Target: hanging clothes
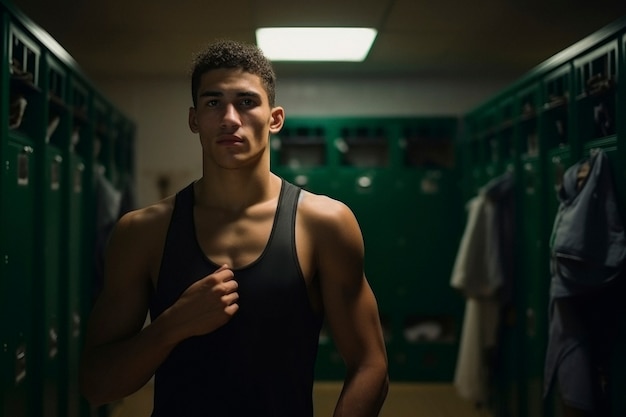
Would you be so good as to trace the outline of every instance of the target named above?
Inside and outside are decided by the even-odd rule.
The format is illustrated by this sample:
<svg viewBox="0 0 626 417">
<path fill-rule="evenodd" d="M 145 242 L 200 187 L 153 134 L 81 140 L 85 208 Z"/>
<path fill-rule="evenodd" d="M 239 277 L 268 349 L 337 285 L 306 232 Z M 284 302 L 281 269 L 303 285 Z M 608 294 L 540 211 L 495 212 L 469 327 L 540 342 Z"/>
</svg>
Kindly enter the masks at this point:
<svg viewBox="0 0 626 417">
<path fill-rule="evenodd" d="M 617 205 L 608 156 L 601 150 L 597 150 L 568 169 L 564 174 L 563 183 L 558 192 L 560 203 L 550 239 L 551 255 L 550 269 L 552 275 L 550 292 L 548 345 L 544 373 L 544 396 L 548 395 L 554 384 L 558 382 L 559 393 L 566 405 L 581 410 L 607 415 L 610 401 L 608 395 L 610 361 L 618 327 L 616 319 L 624 314 L 622 307 L 625 287 L 623 266 L 626 256 L 626 241 L 622 222 Z"/>
<path fill-rule="evenodd" d="M 512 262 L 513 256 L 511 252 L 513 235 L 514 181 L 512 172 L 508 172 L 494 179 L 480 189 L 479 193 L 469 201 L 466 207 L 468 213 L 466 226 L 462 236 L 452 272 L 450 284 L 466 297 L 465 313 L 454 379 L 454 385 L 460 396 L 477 404 L 486 404 L 488 399 L 493 352 L 497 349 L 498 333 L 502 306 L 509 303 L 512 284 Z"/>
</svg>

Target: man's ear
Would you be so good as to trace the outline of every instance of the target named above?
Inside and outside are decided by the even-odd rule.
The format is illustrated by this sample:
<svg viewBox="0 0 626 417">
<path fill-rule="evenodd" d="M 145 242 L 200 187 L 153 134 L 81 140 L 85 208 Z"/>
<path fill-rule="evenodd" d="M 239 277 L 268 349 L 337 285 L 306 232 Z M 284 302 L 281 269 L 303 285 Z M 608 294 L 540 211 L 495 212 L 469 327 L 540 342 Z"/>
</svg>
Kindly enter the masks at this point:
<svg viewBox="0 0 626 417">
<path fill-rule="evenodd" d="M 275 134 L 279 132 L 282 128 L 284 123 L 285 117 L 285 110 L 281 107 L 274 107 L 271 112 L 270 129 L 270 133 Z"/>
<path fill-rule="evenodd" d="M 195 107 L 191 107 L 190 106 L 189 111 L 188 121 L 190 129 L 193 133 L 198 133 L 198 127 L 197 123 Z"/>
</svg>

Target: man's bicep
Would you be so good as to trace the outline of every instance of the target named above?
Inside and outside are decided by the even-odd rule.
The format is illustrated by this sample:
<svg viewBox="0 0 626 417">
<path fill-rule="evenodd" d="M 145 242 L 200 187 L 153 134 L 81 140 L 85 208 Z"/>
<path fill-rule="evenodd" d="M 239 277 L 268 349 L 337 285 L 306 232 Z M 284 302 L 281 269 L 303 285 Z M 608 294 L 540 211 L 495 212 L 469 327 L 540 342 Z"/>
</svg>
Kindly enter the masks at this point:
<svg viewBox="0 0 626 417">
<path fill-rule="evenodd" d="M 329 243 L 320 253 L 320 279 L 325 312 L 335 343 L 348 366 L 354 365 L 366 359 L 370 354 L 379 354 L 382 348 L 382 337 L 376 301 L 363 270 L 364 252 L 360 229 L 351 213 L 345 213 L 335 226 L 334 236 L 329 236 Z"/>
</svg>

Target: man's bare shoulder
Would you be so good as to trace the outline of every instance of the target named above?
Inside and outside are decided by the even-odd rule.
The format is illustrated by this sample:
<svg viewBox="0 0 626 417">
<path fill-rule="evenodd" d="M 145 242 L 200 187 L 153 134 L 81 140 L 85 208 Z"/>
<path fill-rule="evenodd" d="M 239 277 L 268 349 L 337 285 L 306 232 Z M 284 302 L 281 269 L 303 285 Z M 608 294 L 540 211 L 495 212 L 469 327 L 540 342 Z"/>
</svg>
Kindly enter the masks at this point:
<svg viewBox="0 0 626 417">
<path fill-rule="evenodd" d="M 360 233 L 360 228 L 352 211 L 346 204 L 341 201 L 325 195 L 317 194 L 303 190 L 301 193 L 298 208 L 298 214 L 313 234 L 322 237 L 329 237 L 328 234 L 336 236 L 345 232 L 350 232 L 350 234 Z"/>
<path fill-rule="evenodd" d="M 299 201 L 299 212 L 311 219 L 323 221 L 331 221 L 337 218 L 351 213 L 351 211 L 347 205 L 340 201 L 326 195 L 316 194 L 306 190 L 302 190 Z"/>
<path fill-rule="evenodd" d="M 162 233 L 167 230 L 173 209 L 174 205 L 174 196 L 170 196 L 160 201 L 145 207 L 128 212 L 120 219 L 116 228 L 120 233 L 143 236 L 150 236 L 154 237 L 156 233 Z"/>
</svg>

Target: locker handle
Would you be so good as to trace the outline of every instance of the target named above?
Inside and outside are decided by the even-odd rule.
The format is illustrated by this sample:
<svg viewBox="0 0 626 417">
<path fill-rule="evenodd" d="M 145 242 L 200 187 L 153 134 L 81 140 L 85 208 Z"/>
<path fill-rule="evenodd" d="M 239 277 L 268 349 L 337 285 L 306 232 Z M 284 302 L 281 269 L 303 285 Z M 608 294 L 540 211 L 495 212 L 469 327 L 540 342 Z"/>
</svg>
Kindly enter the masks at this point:
<svg viewBox="0 0 626 417">
<path fill-rule="evenodd" d="M 74 338 L 78 338 L 80 336 L 80 332 L 81 318 L 79 314 L 75 312 L 74 312 L 72 316 L 72 335 Z"/>
<path fill-rule="evenodd" d="M 74 173 L 73 189 L 75 193 L 80 193 L 82 190 L 82 177 L 84 170 L 85 166 L 81 163 L 76 166 Z"/>
<path fill-rule="evenodd" d="M 33 148 L 29 146 L 24 146 L 22 150 L 18 155 L 17 160 L 17 184 L 21 186 L 27 186 L 29 183 L 29 155 L 33 153 Z"/>
<path fill-rule="evenodd" d="M 26 346 L 22 344 L 17 347 L 16 351 L 15 362 L 15 383 L 18 384 L 23 381 L 26 377 L 26 370 L 27 368 L 26 363 L 27 359 L 26 352 Z"/>
<path fill-rule="evenodd" d="M 50 358 L 53 358 L 57 356 L 58 352 L 58 335 L 57 330 L 55 326 L 51 326 L 48 332 L 49 350 L 48 354 Z"/>
<path fill-rule="evenodd" d="M 564 173 L 565 171 L 564 166 L 561 160 L 558 156 L 556 156 L 552 158 L 552 162 L 555 169 L 554 172 L 555 176 L 554 181 L 554 189 L 558 192 L 563 182 Z"/>
<path fill-rule="evenodd" d="M 525 180 L 525 193 L 529 195 L 535 193 L 536 184 L 535 171 L 533 165 L 527 162 L 524 166 L 524 170 L 527 174 Z"/>
</svg>

